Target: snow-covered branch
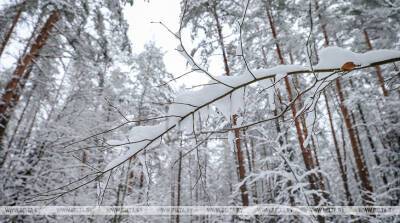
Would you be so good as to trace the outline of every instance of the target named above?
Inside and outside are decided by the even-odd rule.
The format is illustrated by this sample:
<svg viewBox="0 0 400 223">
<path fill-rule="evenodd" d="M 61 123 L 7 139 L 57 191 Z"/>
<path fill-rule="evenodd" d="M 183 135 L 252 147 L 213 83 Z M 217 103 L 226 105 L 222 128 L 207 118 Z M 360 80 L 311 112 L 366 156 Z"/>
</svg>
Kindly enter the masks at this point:
<svg viewBox="0 0 400 223">
<path fill-rule="evenodd" d="M 241 75 L 233 76 L 213 77 L 219 81 L 217 82 L 213 80 L 201 89 L 196 91 L 189 91 L 179 96 L 175 100 L 176 103 L 169 106 L 169 116 L 173 117 L 157 125 L 151 126 L 143 126 L 135 127 L 127 134 L 130 144 L 128 151 L 123 155 L 112 161 L 104 168 L 103 173 L 107 172 L 117 167 L 143 150 L 154 148 L 160 143 L 163 136 L 176 127 L 183 127 L 183 129 L 194 128 L 192 123 L 196 118 L 198 112 L 201 117 L 204 111 L 208 106 L 213 105 L 221 107 L 227 117 L 234 115 L 242 105 L 239 98 L 243 98 L 243 90 L 245 87 L 255 83 L 265 83 L 261 80 L 274 79 L 275 83 L 271 81 L 269 86 L 263 86 L 266 88 L 272 88 L 274 84 L 283 78 L 287 75 L 315 73 L 319 82 L 312 87 L 307 89 L 315 94 L 326 86 L 332 81 L 340 77 L 339 73 L 342 73 L 395 62 L 400 60 L 400 51 L 392 50 L 376 50 L 361 54 L 356 53 L 337 47 L 328 47 L 320 52 L 320 60 L 319 64 L 315 65 L 313 70 L 308 67 L 297 65 L 280 65 L 272 68 L 253 70 L 251 75 L 249 71 L 244 71 Z M 267 120 L 262 120 L 247 124 L 235 126 L 235 128 L 246 128 L 267 121 Z M 223 101 L 233 101 L 230 111 L 226 110 L 227 104 Z M 307 110 L 307 104 L 310 108 L 315 102 L 311 101 L 305 103 L 305 107 L 301 110 Z M 349 69 L 343 66 L 350 61 L 355 65 Z M 272 120 L 278 117 L 289 109 L 284 109 L 280 115 L 272 117 L 268 120 Z"/>
</svg>

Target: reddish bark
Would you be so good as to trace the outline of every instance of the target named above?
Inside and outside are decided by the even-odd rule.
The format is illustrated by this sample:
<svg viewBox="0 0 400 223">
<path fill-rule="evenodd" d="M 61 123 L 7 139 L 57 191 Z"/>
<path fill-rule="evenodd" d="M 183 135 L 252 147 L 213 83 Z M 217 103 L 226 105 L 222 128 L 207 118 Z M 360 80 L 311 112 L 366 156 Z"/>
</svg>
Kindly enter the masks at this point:
<svg viewBox="0 0 400 223">
<path fill-rule="evenodd" d="M 357 142 L 356 134 L 352 125 L 350 113 L 348 109 L 344 103 L 345 99 L 341 84 L 339 79 L 336 79 L 336 89 L 339 95 L 340 105 L 340 109 L 342 113 L 347 131 L 349 135 L 350 142 L 356 163 L 357 171 L 361 181 L 361 185 L 364 191 L 362 195 L 363 199 L 363 203 L 366 205 L 373 205 L 373 201 L 369 194 L 373 193 L 373 189 L 369 180 L 369 174 L 368 169 L 365 163 L 362 155 L 362 151 Z M 327 33 L 325 24 L 321 24 L 321 28 L 323 32 L 324 38 L 324 45 L 329 47 L 329 41 Z M 315 0 L 316 8 L 320 22 L 322 19 L 321 13 L 319 11 L 319 7 L 318 2 L 319 1 Z"/>
<path fill-rule="evenodd" d="M 385 86 L 384 81 L 383 75 L 382 74 L 381 69 L 379 65 L 378 64 L 375 68 L 378 80 L 384 96 L 388 96 L 389 95 L 388 91 Z M 363 31 L 365 39 L 367 45 L 369 50 L 371 50 L 373 49 L 372 44 L 369 37 L 368 32 L 364 29 Z"/>
<path fill-rule="evenodd" d="M 315 4 L 315 8 L 317 12 L 318 18 L 320 22 L 322 32 L 323 32 L 324 41 L 324 45 L 325 47 L 329 46 L 329 40 L 326 27 L 326 24 L 322 22 L 323 18 L 322 20 L 322 14 L 318 11 L 320 10 L 318 0 L 314 0 Z"/>
<path fill-rule="evenodd" d="M 352 199 L 351 196 L 349 188 L 347 174 L 345 170 L 345 166 L 344 166 L 338 143 L 335 132 L 332 116 L 330 109 L 329 104 L 326 93 L 324 91 L 324 96 L 327 110 L 330 127 L 333 141 L 334 143 L 336 153 L 339 166 L 339 168 L 345 191 L 346 198 L 348 202 L 348 205 L 352 206 L 354 204 Z"/>
<path fill-rule="evenodd" d="M 234 129 L 235 140 L 236 154 L 238 163 L 238 167 L 239 177 L 240 181 L 243 181 L 246 176 L 245 165 L 245 163 L 242 149 L 241 148 L 240 130 L 238 129 Z M 240 187 L 241 194 L 243 206 L 248 206 L 249 204 L 248 191 L 245 182 L 243 182 L 243 183 Z M 233 115 L 232 118 L 232 122 L 233 126 L 237 126 L 237 115 Z"/>
<path fill-rule="evenodd" d="M 229 76 L 230 72 L 227 55 L 225 51 L 225 47 L 223 39 L 222 31 L 222 27 L 220 23 L 218 13 L 217 15 L 216 3 L 217 2 L 213 1 L 212 10 L 211 10 L 215 20 L 216 20 L 216 25 L 218 36 L 218 41 L 220 45 L 222 52 L 224 66 L 226 75 Z M 242 181 L 245 179 L 246 175 L 244 157 L 243 152 L 241 148 L 240 131 L 240 129 L 235 129 L 234 131 L 235 139 L 236 155 L 238 166 L 239 179 Z M 243 206 L 248 206 L 249 204 L 249 200 L 247 187 L 245 182 L 243 182 L 240 188 L 242 201 Z M 236 114 L 232 116 L 232 125 L 236 127 L 237 121 L 237 116 Z"/>
<path fill-rule="evenodd" d="M 7 84 L 4 92 L 2 96 L 0 107 L 0 142 L 4 136 L 7 125 L 9 119 L 9 115 L 12 111 L 14 106 L 18 103 L 20 96 L 20 92 L 22 92 L 17 89 L 21 87 L 21 84 L 29 78 L 29 71 L 27 74 L 26 71 L 32 64 L 35 59 L 39 57 L 39 52 L 48 40 L 51 31 L 60 17 L 60 14 L 58 10 L 54 10 L 45 23 L 35 41 L 31 47 L 28 53 L 21 58 L 13 74 L 11 80 Z"/>
<path fill-rule="evenodd" d="M 227 56 L 223 39 L 222 28 L 222 27 L 220 23 L 218 13 L 217 15 L 216 3 L 214 0 L 212 5 L 213 9 L 212 11 L 214 18 L 216 21 L 216 25 L 218 36 L 218 40 L 222 51 L 224 66 L 225 72 L 228 77 L 230 75 L 230 71 L 228 63 L 228 59 Z"/>
<path fill-rule="evenodd" d="M 295 105 L 293 102 L 290 106 L 296 129 L 297 137 L 302 154 L 304 163 L 307 170 L 311 170 L 315 168 L 315 164 L 313 158 L 312 153 L 310 148 L 304 146 L 304 139 L 300 121 L 296 117 L 297 110 Z M 284 64 L 284 61 L 279 43 L 277 41 L 277 34 L 273 19 L 271 14 L 269 8 L 267 8 L 267 14 L 273 37 L 275 40 L 276 51 L 280 62 L 280 64 Z M 309 176 L 309 182 L 312 189 L 314 190 L 318 189 L 318 185 L 319 179 L 314 173 Z M 284 79 L 289 101 L 291 102 L 293 100 L 293 96 L 290 84 L 289 78 L 286 76 Z M 317 205 L 320 200 L 318 196 L 314 196 L 314 200 Z"/>
<path fill-rule="evenodd" d="M 356 163 L 357 170 L 361 181 L 361 185 L 364 192 L 362 195 L 363 199 L 363 203 L 366 205 L 372 205 L 373 201 L 369 194 L 373 193 L 373 189 L 369 180 L 369 172 L 363 158 L 361 149 L 358 144 L 351 119 L 350 113 L 344 103 L 345 101 L 344 95 L 342 89 L 341 84 L 339 79 L 336 79 L 336 88 L 339 95 L 340 105 L 340 109 L 343 115 L 345 125 L 349 135 L 350 142 Z"/>
</svg>

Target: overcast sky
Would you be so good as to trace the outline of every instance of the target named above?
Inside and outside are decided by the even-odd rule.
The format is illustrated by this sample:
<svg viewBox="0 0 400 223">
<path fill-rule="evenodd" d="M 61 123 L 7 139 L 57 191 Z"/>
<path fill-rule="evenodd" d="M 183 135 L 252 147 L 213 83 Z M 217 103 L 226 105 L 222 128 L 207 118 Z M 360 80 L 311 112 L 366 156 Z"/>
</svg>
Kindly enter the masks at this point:
<svg viewBox="0 0 400 223">
<path fill-rule="evenodd" d="M 127 4 L 125 8 L 125 16 L 130 26 L 128 34 L 132 42 L 134 53 L 138 53 L 143 50 L 143 45 L 150 41 L 153 41 L 166 52 L 164 60 L 168 71 L 172 73 L 176 77 L 188 71 L 185 60 L 175 49 L 179 43 L 165 28 L 158 24 L 151 24 L 151 22 L 162 22 L 168 26 L 174 32 L 178 31 L 179 27 L 180 5 L 180 0 L 152 0 L 149 2 L 142 0 L 135 0 L 133 7 Z M 179 85 L 185 84 L 187 86 L 197 85 L 207 83 L 208 77 L 200 73 L 192 73 L 191 75 L 181 79 L 176 83 Z M 190 41 L 189 38 L 185 39 L 185 47 L 190 53 Z M 217 70 L 218 66 L 211 66 L 212 70 Z"/>
<path fill-rule="evenodd" d="M 161 47 L 166 54 L 164 60 L 168 71 L 174 74 L 174 76 L 178 76 L 186 71 L 187 71 L 185 59 L 175 50 L 179 42 L 164 28 L 158 24 L 151 24 L 151 22 L 159 22 L 161 21 L 169 27 L 174 32 L 178 30 L 179 26 L 180 4 L 180 0 L 152 0 L 149 2 L 142 0 L 136 0 L 133 6 L 127 5 L 125 8 L 125 16 L 130 26 L 128 34 L 132 42 L 134 53 L 138 53 L 143 50 L 143 47 L 148 41 L 155 41 L 157 46 Z M 195 74 L 188 78 L 182 80 L 178 82 L 180 84 L 185 83 L 185 85 L 199 84 L 199 79 L 194 77 L 199 76 Z"/>
</svg>

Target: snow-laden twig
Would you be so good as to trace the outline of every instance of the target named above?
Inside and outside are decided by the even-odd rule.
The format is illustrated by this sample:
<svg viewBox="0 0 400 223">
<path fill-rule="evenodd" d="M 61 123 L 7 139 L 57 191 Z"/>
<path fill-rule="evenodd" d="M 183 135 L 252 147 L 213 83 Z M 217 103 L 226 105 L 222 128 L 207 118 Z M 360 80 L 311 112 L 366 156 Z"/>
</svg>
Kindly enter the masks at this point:
<svg viewBox="0 0 400 223">
<path fill-rule="evenodd" d="M 118 167 L 131 158 L 144 150 L 153 148 L 159 145 L 163 136 L 175 128 L 189 123 L 191 126 L 190 118 L 195 116 L 195 113 L 200 112 L 205 108 L 231 95 L 238 90 L 250 85 L 261 82 L 263 80 L 278 79 L 278 81 L 287 75 L 302 74 L 317 74 L 318 79 L 313 85 L 301 93 L 314 90 L 314 94 L 325 88 L 329 83 L 340 77 L 341 67 L 346 62 L 351 61 L 358 65 L 354 70 L 358 70 L 376 66 L 400 61 L 400 51 L 390 50 L 376 50 L 361 54 L 357 54 L 338 47 L 331 47 L 323 49 L 320 54 L 321 58 L 320 63 L 315 66 L 313 70 L 308 67 L 297 65 L 281 65 L 267 69 L 260 69 L 252 71 L 255 77 L 255 79 L 245 70 L 241 75 L 225 77 L 219 77 L 224 84 L 212 80 L 213 85 L 208 85 L 197 91 L 189 91 L 177 98 L 176 103 L 169 106 L 169 114 L 165 121 L 156 126 L 142 126 L 138 128 L 133 128 L 128 135 L 132 135 L 133 139 L 126 143 L 120 143 L 120 145 L 129 146 L 128 152 L 109 163 L 100 173 L 95 173 L 96 177 L 85 182 L 69 190 L 53 194 L 57 198 L 61 195 L 68 193 L 96 180 L 104 174 Z M 235 128 L 247 128 L 269 120 L 278 118 L 288 111 L 291 104 L 296 102 L 297 97 L 276 116 L 244 125 L 235 126 Z M 110 130 L 69 144 L 68 147 L 99 135 L 113 131 Z M 309 108 L 316 102 L 312 99 L 310 103 L 305 103 Z M 226 129 L 221 132 L 229 131 L 231 129 Z M 232 87 L 226 87 L 227 83 Z M 119 126 L 127 125 L 125 123 Z"/>
<path fill-rule="evenodd" d="M 252 71 L 256 78 L 254 79 L 246 72 L 237 76 L 223 77 L 224 82 L 229 84 L 234 88 L 229 88 L 222 84 L 217 84 L 203 87 L 201 90 L 194 92 L 189 92 L 177 98 L 183 102 L 188 101 L 196 107 L 180 104 L 170 105 L 170 115 L 180 118 L 171 118 L 157 126 L 148 126 L 152 131 L 153 138 L 146 137 L 146 140 L 141 142 L 139 146 L 135 146 L 128 151 L 125 155 L 116 159 L 102 171 L 107 172 L 117 167 L 136 154 L 148 148 L 153 147 L 155 142 L 160 140 L 162 136 L 181 124 L 186 121 L 192 116 L 203 108 L 213 104 L 240 89 L 251 84 L 256 83 L 262 80 L 274 78 L 281 73 L 286 73 L 286 75 L 313 73 L 320 73 L 322 82 L 315 82 L 315 86 L 308 88 L 308 91 L 313 90 L 320 90 L 325 87 L 332 81 L 340 76 L 333 75 L 341 71 L 341 65 L 348 61 L 354 61 L 358 66 L 354 70 L 367 68 L 396 61 L 400 61 L 400 51 L 390 50 L 381 50 L 371 51 L 364 54 L 357 54 L 338 47 L 331 47 L 321 51 L 321 62 L 315 66 L 313 71 L 307 67 L 296 65 L 282 65 L 267 69 L 263 69 Z M 236 128 L 246 128 L 264 122 L 264 120 L 244 125 L 234 127 Z M 271 120 L 281 116 L 289 109 L 284 109 L 281 114 L 268 120 Z M 311 107 L 315 104 L 315 101 L 307 105 Z M 343 56 L 333 58 L 337 54 Z M 332 63 L 327 63 L 329 59 Z M 150 133 L 144 133 L 145 135 Z M 317 89 L 314 88 L 316 85 Z"/>
</svg>

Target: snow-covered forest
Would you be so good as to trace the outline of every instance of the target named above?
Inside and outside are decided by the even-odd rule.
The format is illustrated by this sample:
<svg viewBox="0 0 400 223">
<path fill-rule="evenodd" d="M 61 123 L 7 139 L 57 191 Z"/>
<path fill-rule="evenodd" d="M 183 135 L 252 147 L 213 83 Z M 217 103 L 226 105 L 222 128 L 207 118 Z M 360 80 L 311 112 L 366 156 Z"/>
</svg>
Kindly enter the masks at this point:
<svg viewBox="0 0 400 223">
<path fill-rule="evenodd" d="M 244 206 L 269 205 L 302 206 L 400 206 L 400 0 L 182 0 L 179 24 L 174 29 L 160 20 L 143 26 L 158 26 L 177 44 L 175 49 L 187 63 L 183 74 L 168 71 L 163 46 L 150 39 L 141 51 L 134 48 L 127 29 L 135 30 L 126 19 L 125 9 L 143 0 L 0 0 L 0 206 Z M 44 215 L 0 215 L 0 222 L 303 222 L 399 222 L 400 215 L 379 215 L 352 215 L 257 215 L 242 217 L 234 215 L 206 215 L 136 216 L 114 215 L 76 216 Z M 202 83 L 181 81 L 195 78 Z"/>
</svg>

